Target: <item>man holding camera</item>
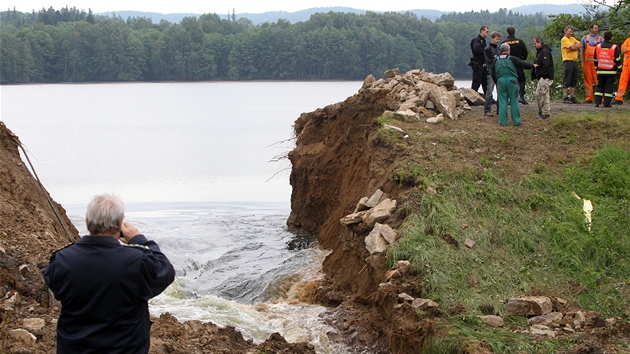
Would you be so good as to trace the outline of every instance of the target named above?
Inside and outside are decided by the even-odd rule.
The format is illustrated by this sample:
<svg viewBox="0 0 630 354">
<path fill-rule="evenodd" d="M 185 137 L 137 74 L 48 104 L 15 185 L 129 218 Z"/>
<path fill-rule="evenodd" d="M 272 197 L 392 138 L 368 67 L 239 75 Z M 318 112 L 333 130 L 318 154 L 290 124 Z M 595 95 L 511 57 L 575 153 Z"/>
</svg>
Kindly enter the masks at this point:
<svg viewBox="0 0 630 354">
<path fill-rule="evenodd" d="M 148 300 L 164 291 L 174 280 L 175 273 L 174 268 L 155 242 L 147 240 L 132 224 L 124 221 L 124 205 L 120 199 L 107 193 L 96 197 L 87 205 L 86 222 L 90 235 L 82 237 L 79 241 L 53 253 L 44 272 L 45 281 L 62 307 L 57 326 L 57 353 L 148 353 L 150 341 L 150 323 L 148 307 Z"/>
</svg>

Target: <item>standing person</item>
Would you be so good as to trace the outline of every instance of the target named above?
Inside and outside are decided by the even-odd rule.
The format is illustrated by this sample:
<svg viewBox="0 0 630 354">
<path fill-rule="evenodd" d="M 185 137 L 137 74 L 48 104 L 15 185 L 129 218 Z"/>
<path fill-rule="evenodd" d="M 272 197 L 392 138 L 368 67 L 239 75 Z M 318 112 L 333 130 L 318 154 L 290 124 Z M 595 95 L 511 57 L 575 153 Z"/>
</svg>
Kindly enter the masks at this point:
<svg viewBox="0 0 630 354">
<path fill-rule="evenodd" d="M 499 106 L 499 124 L 503 126 L 507 126 L 507 121 L 508 115 L 507 111 L 508 99 L 511 109 L 512 126 L 520 126 L 521 124 L 517 97 L 519 88 L 518 83 L 518 76 L 516 68 L 520 67 L 528 69 L 532 69 L 536 66 L 510 55 L 510 47 L 506 42 L 500 45 L 501 55 L 495 59 L 491 69 L 492 76 L 496 83 L 497 87 Z"/>
<path fill-rule="evenodd" d="M 622 68 L 622 72 L 620 77 L 615 99 L 612 103 L 619 105 L 623 104 L 623 98 L 626 92 L 626 91 L 630 77 L 630 32 L 629 35 L 625 40 L 621 47 L 622 54 L 624 55 L 624 60 Z"/>
<path fill-rule="evenodd" d="M 585 88 L 585 99 L 584 103 L 593 103 L 594 93 L 594 88 L 597 83 L 597 78 L 596 69 L 594 63 L 594 52 L 597 45 L 603 43 L 603 38 L 598 35 L 599 27 L 595 22 L 589 25 L 590 32 L 582 38 L 581 43 L 582 47 L 580 51 L 580 57 L 582 64 Z"/>
<path fill-rule="evenodd" d="M 496 57 L 500 56 L 500 51 L 499 44 L 501 37 L 500 33 L 495 31 L 491 35 L 491 41 L 485 49 L 484 52 L 485 58 L 486 68 L 491 68 L 492 64 Z M 491 111 L 493 102 L 499 103 L 493 99 L 493 94 L 495 83 L 491 75 L 487 75 L 487 89 L 485 97 L 484 114 L 489 117 L 492 117 L 493 115 Z M 497 114 L 498 112 L 498 105 L 497 107 Z"/>
<path fill-rule="evenodd" d="M 565 35 L 561 40 L 561 49 L 564 73 L 563 82 L 563 103 L 579 103 L 575 97 L 575 88 L 577 84 L 578 74 L 578 67 L 576 62 L 578 59 L 578 52 L 581 47 L 581 42 L 574 37 L 573 38 L 574 29 L 571 25 L 565 27 L 564 31 Z"/>
<path fill-rule="evenodd" d="M 538 36 L 533 38 L 533 44 L 537 52 L 535 62 L 536 67 L 532 72 L 532 78 L 537 79 L 536 98 L 538 109 L 538 118 L 546 119 L 550 117 L 550 87 L 553 82 L 554 76 L 554 67 L 551 48 L 548 45 L 544 43 L 542 38 Z"/>
<path fill-rule="evenodd" d="M 526 45 L 524 41 L 515 37 L 515 27 L 508 27 L 506 31 L 507 33 L 507 38 L 502 42 L 510 45 L 510 55 L 518 58 L 522 60 L 526 60 L 528 56 L 528 50 Z M 525 74 L 523 68 L 517 67 L 518 80 L 519 86 L 519 97 L 518 101 L 522 104 L 528 104 L 524 97 L 525 92 L 526 80 Z"/>
<path fill-rule="evenodd" d="M 124 221 L 124 206 L 121 200 L 109 194 L 104 194 L 95 197 L 87 207 L 86 222 L 90 235 L 82 237 L 79 241 L 53 253 L 43 275 L 46 283 L 62 306 L 57 326 L 57 353 L 147 353 L 150 345 L 150 327 L 148 300 L 164 291 L 174 280 L 175 273 L 174 268 L 155 242 L 147 240 L 132 224 Z"/>
<path fill-rule="evenodd" d="M 603 100 L 603 107 L 611 107 L 611 103 L 614 93 L 615 86 L 614 86 L 617 73 L 621 71 L 622 67 L 622 57 L 620 48 L 611 42 L 613 35 L 611 31 L 606 31 L 604 34 L 604 42 L 596 46 L 595 53 L 595 65 L 597 69 L 598 83 L 594 97 L 595 107 L 599 107 Z"/>
<path fill-rule="evenodd" d="M 481 26 L 479 34 L 471 40 L 470 45 L 472 56 L 471 60 L 469 64 L 472 68 L 473 73 L 472 78 L 472 83 L 471 88 L 478 92 L 479 87 L 481 86 L 483 90 L 484 98 L 487 91 L 487 82 L 488 70 L 485 64 L 485 60 L 484 51 L 487 45 L 485 37 L 486 38 L 489 32 L 489 28 L 486 26 Z"/>
</svg>

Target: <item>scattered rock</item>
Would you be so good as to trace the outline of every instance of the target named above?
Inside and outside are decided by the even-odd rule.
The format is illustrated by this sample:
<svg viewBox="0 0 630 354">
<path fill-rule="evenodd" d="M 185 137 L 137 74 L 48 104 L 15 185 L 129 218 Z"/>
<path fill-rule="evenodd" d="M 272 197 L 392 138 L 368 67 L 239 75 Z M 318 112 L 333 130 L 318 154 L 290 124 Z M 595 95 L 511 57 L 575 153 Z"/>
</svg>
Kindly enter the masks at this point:
<svg viewBox="0 0 630 354">
<path fill-rule="evenodd" d="M 558 312 L 552 312 L 547 314 L 539 316 L 536 316 L 528 319 L 527 323 L 531 326 L 534 325 L 543 325 L 548 326 L 553 323 L 558 323 L 564 316 L 562 313 Z"/>
<path fill-rule="evenodd" d="M 441 113 L 436 116 L 431 118 L 427 118 L 426 121 L 427 123 L 436 124 L 440 123 L 440 122 L 444 121 L 444 117 L 442 113 Z"/>
<path fill-rule="evenodd" d="M 469 248 L 473 248 L 475 244 L 475 241 L 474 241 L 470 239 L 466 239 L 464 242 L 464 245 Z"/>
<path fill-rule="evenodd" d="M 503 327 L 504 325 L 504 321 L 502 317 L 493 315 L 488 315 L 484 316 L 480 316 L 480 318 L 484 323 L 493 327 Z"/>
<path fill-rule="evenodd" d="M 429 299 L 422 299 L 418 298 L 413 300 L 412 305 L 413 308 L 427 309 L 432 308 L 438 308 L 439 304 Z"/>
<path fill-rule="evenodd" d="M 41 318 L 28 318 L 23 320 L 23 324 L 26 329 L 32 331 L 37 331 L 42 329 L 45 325 L 45 320 Z"/>
<path fill-rule="evenodd" d="M 528 297 L 513 298 L 509 299 L 507 305 L 507 310 L 509 314 L 516 315 L 543 315 L 552 312 L 552 306 L 551 299 L 547 297 L 536 297 L 532 296 Z"/>
<path fill-rule="evenodd" d="M 12 329 L 14 330 L 9 330 L 8 333 L 10 337 L 28 345 L 33 345 L 35 344 L 37 340 L 36 336 L 24 329 Z"/>
<path fill-rule="evenodd" d="M 394 201 L 388 198 L 383 200 L 376 206 L 368 211 L 367 212 L 364 218 L 364 222 L 370 227 L 374 226 L 378 222 L 382 222 L 386 220 L 390 217 L 392 213 L 395 209 L 397 204 L 395 200 Z"/>
</svg>

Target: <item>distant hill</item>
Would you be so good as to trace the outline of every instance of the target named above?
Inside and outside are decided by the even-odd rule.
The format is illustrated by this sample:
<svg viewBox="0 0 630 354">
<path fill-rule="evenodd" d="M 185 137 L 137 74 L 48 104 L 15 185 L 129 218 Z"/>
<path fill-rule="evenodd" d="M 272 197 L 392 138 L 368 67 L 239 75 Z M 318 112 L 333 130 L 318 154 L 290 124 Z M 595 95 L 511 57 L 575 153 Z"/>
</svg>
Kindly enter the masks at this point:
<svg viewBox="0 0 630 354">
<path fill-rule="evenodd" d="M 341 12 L 360 14 L 364 14 L 368 11 L 345 7 L 322 7 L 320 8 L 312 8 L 295 12 L 280 11 L 260 13 L 248 13 L 236 14 L 236 18 L 248 18 L 253 24 L 258 25 L 268 22 L 276 22 L 280 19 L 287 20 L 292 23 L 307 21 L 314 13 Z M 585 13 L 584 6 L 577 4 L 563 5 L 543 4 L 522 6 L 509 9 L 513 12 L 517 12 L 526 15 L 538 13 L 542 13 L 546 15 L 553 15 L 563 13 L 576 14 Z M 176 13 L 164 14 L 152 12 L 128 11 L 116 11 L 96 14 L 110 17 L 115 15 L 120 17 L 125 20 L 130 17 L 142 17 L 151 18 L 153 23 L 159 23 L 162 19 L 172 23 L 178 23 L 185 17 L 198 17 L 202 14 L 184 13 Z M 414 14 L 419 18 L 424 17 L 430 20 L 434 21 L 444 14 L 449 13 L 444 11 L 423 9 L 416 9 L 400 12 L 410 12 Z M 222 18 L 228 18 L 229 14 L 217 14 Z"/>
</svg>

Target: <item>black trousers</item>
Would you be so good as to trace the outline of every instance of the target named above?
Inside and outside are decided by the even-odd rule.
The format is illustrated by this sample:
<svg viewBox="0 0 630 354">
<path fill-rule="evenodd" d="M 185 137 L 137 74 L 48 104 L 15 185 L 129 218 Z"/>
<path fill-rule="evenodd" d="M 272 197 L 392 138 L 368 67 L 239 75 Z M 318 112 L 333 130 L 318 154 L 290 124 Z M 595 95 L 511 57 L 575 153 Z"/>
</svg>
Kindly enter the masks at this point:
<svg viewBox="0 0 630 354">
<path fill-rule="evenodd" d="M 616 74 L 598 74 L 598 83 L 594 95 L 594 103 L 597 105 L 601 104 L 603 99 L 603 106 L 607 107 L 611 106 L 611 102 L 613 98 L 616 87 L 615 83 L 616 79 Z"/>
<path fill-rule="evenodd" d="M 486 66 L 482 64 L 476 62 L 471 66 L 473 71 L 471 88 L 476 91 L 478 91 L 479 87 L 482 87 L 484 98 L 487 90 L 487 82 L 488 72 Z"/>
</svg>

